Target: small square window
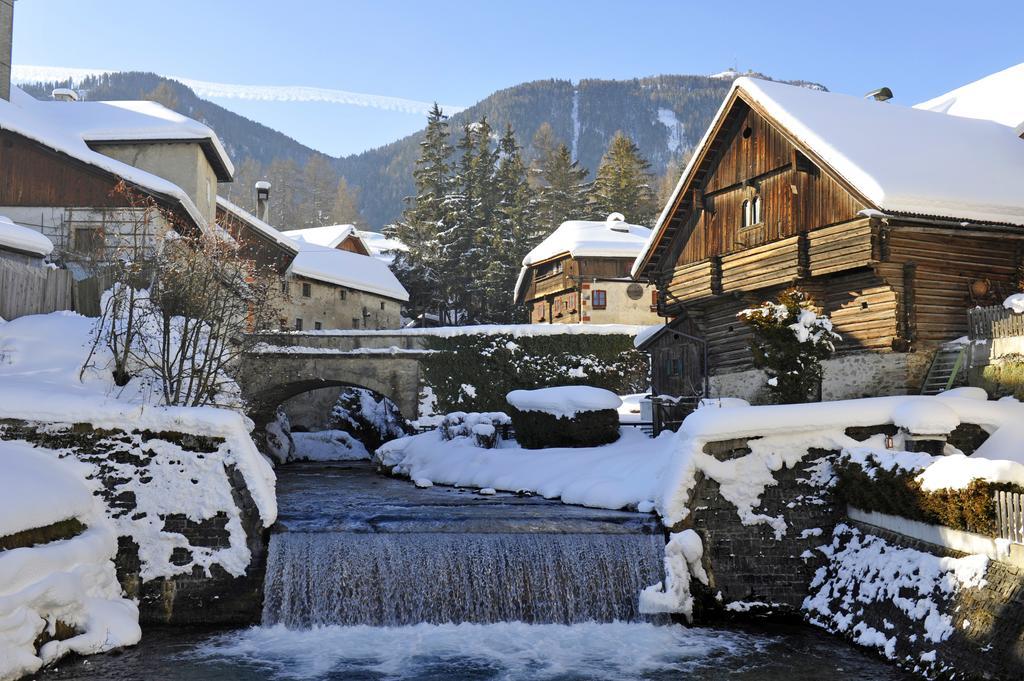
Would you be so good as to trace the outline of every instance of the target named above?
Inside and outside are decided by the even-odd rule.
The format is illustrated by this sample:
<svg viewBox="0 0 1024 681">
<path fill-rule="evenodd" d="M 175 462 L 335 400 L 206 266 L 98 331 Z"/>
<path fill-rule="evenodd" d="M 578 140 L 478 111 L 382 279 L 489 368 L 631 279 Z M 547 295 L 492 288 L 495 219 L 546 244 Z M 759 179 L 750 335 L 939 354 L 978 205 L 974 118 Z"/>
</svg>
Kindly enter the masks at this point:
<svg viewBox="0 0 1024 681">
<path fill-rule="evenodd" d="M 315 322 L 314 325 L 314 329 L 317 330 L 321 330 L 322 328 L 322 323 L 320 322 Z"/>
<path fill-rule="evenodd" d="M 380 304 L 380 310 L 385 310 L 385 302 L 381 301 Z"/>
<path fill-rule="evenodd" d="M 357 318 L 352 318 L 352 328 L 354 329 L 358 329 L 359 327 L 359 319 Z"/>
<path fill-rule="evenodd" d="M 302 296 L 306 298 L 311 297 L 311 283 L 302 283 Z"/>
<path fill-rule="evenodd" d="M 281 280 L 281 293 L 286 295 L 289 293 L 290 285 L 289 287 L 289 282 L 285 280 Z"/>
<path fill-rule="evenodd" d="M 607 305 L 607 294 L 605 290 L 594 290 L 592 293 L 592 307 L 595 309 L 606 309 Z"/>
<path fill-rule="evenodd" d="M 303 329 L 303 319 L 299 318 L 296 318 L 295 323 L 295 330 L 298 331 L 302 331 Z"/>
<path fill-rule="evenodd" d="M 344 288 L 339 291 L 339 299 L 343 301 L 347 299 L 347 292 Z"/>
</svg>

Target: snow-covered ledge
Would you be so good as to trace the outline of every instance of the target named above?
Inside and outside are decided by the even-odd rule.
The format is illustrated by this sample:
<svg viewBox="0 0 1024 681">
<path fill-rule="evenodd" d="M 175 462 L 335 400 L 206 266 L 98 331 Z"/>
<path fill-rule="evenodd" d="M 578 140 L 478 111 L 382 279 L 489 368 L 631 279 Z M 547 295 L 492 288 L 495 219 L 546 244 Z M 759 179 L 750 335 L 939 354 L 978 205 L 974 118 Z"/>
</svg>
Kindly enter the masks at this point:
<svg viewBox="0 0 1024 681">
<path fill-rule="evenodd" d="M 962 553 L 986 555 L 990 559 L 1024 569 L 1024 545 L 1010 543 L 1008 540 L 997 539 L 983 535 L 925 523 L 887 514 L 863 510 L 848 506 L 848 517 L 853 520 Z"/>
</svg>

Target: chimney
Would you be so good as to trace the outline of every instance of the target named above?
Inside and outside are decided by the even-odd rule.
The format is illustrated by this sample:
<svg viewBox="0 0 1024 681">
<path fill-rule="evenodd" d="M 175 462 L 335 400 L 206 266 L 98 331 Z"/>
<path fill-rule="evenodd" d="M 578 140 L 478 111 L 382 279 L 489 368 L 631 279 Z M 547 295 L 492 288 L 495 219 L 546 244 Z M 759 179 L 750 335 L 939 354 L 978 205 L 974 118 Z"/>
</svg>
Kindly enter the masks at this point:
<svg viewBox="0 0 1024 681">
<path fill-rule="evenodd" d="M 79 96 L 76 90 L 66 88 L 54 88 L 51 93 L 51 97 L 56 101 L 74 102 L 79 100 Z"/>
<path fill-rule="evenodd" d="M 269 217 L 269 199 L 271 183 L 264 180 L 255 182 L 256 202 L 256 217 L 262 221 L 267 222 Z"/>
<path fill-rule="evenodd" d="M 864 98 L 871 98 L 877 101 L 887 101 L 893 98 L 893 93 L 889 87 L 881 87 L 866 94 Z"/>
<path fill-rule="evenodd" d="M 14 0 L 0 0 L 0 99 L 10 101 L 13 30 L 13 6 Z"/>
</svg>

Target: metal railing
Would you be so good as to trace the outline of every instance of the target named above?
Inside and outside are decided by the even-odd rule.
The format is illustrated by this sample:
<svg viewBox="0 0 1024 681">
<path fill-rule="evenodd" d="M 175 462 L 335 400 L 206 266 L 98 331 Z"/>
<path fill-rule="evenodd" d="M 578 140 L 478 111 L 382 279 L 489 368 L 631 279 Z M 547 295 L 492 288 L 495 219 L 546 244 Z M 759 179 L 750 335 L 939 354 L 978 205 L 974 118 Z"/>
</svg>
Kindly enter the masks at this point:
<svg viewBox="0 0 1024 681">
<path fill-rule="evenodd" d="M 1000 538 L 1018 544 L 1024 544 L 1024 494 L 1000 491 L 995 493 L 996 517 L 997 532 Z"/>
<path fill-rule="evenodd" d="M 1024 336 L 1024 314 L 1017 314 L 1001 306 L 988 306 L 968 309 L 969 331 L 969 337 L 973 340 Z"/>
</svg>

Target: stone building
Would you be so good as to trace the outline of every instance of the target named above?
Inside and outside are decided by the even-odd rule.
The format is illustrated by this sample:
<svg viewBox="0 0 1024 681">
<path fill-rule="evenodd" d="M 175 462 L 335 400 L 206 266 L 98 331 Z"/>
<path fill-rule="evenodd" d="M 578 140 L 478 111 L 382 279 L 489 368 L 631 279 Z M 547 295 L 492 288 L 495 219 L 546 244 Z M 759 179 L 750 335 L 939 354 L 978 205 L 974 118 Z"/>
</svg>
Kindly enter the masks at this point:
<svg viewBox="0 0 1024 681">
<path fill-rule="evenodd" d="M 613 213 L 604 221 L 566 221 L 525 257 L 514 293 L 515 302 L 529 307 L 531 323 L 652 324 L 660 322 L 656 306 L 656 290 L 653 285 L 639 283 L 630 279 L 629 268 L 651 234 L 648 228 L 626 223 L 621 214 Z"/>
<path fill-rule="evenodd" d="M 362 329 L 381 329 L 398 328 L 401 324 L 401 307 L 408 299 L 408 294 L 383 260 L 337 247 L 328 247 L 289 237 L 259 218 L 219 196 L 217 202 L 218 221 L 241 245 L 247 256 L 262 266 L 273 268 L 281 278 L 280 296 L 276 303 L 280 313 L 281 330 Z M 266 214 L 265 205 L 257 207 L 258 212 Z"/>
<path fill-rule="evenodd" d="M 658 356 L 675 363 L 671 371 L 655 372 L 655 391 L 670 394 L 679 375 L 695 386 L 708 376 L 711 394 L 757 399 L 765 378 L 753 368 L 749 331 L 736 314 L 795 285 L 809 294 L 842 337 L 837 356 L 826 362 L 823 398 L 834 399 L 919 391 L 937 350 L 967 332 L 967 307 L 989 304 L 1018 289 L 1024 257 L 1024 144 L 1011 125 L 749 78 L 739 78 L 734 85 L 701 142 L 631 271 L 638 280 L 657 284 L 659 311 L 672 320 L 666 333 L 650 336 L 647 345 Z"/>
<path fill-rule="evenodd" d="M 233 166 L 218 138 L 210 128 L 152 102 L 80 102 L 72 90 L 57 90 L 53 101 L 40 101 L 13 86 L 10 100 L 0 100 L 0 213 L 21 225 L 39 231 L 55 245 L 54 258 L 60 261 L 101 260 L 117 248 L 122 236 L 136 228 L 143 210 L 132 204 L 130 197 L 113 191 L 121 180 L 133 191 L 152 199 L 174 220 L 176 229 L 205 229 L 214 221 L 217 184 L 232 180 Z M 148 230 L 155 235 L 163 230 L 166 215 L 152 215 Z"/>
</svg>

